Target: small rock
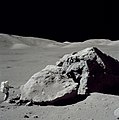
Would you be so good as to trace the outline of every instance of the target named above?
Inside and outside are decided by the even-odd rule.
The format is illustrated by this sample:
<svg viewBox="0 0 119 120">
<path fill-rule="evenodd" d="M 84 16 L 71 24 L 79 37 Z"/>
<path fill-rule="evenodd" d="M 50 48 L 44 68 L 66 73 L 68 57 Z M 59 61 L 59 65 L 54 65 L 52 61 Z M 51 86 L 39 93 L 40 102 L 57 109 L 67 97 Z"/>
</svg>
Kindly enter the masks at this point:
<svg viewBox="0 0 119 120">
<path fill-rule="evenodd" d="M 13 104 L 11 103 L 15 103 L 15 100 L 11 99 L 10 98 L 9 103 Z"/>
<path fill-rule="evenodd" d="M 39 116 L 38 115 L 34 115 L 33 118 L 39 118 Z"/>
<path fill-rule="evenodd" d="M 32 100 L 31 102 L 30 100 L 27 104 L 26 102 L 26 106 L 32 106 L 33 104 Z"/>
<path fill-rule="evenodd" d="M 14 89 L 12 92 L 15 93 Z"/>
<path fill-rule="evenodd" d="M 0 106 L 0 108 L 5 108 L 5 106 Z"/>
<path fill-rule="evenodd" d="M 114 109 L 114 115 L 118 120 L 119 118 L 119 109 L 118 107 L 115 111 Z"/>
<path fill-rule="evenodd" d="M 24 115 L 24 118 L 29 118 L 29 116 L 28 115 Z"/>
<path fill-rule="evenodd" d="M 16 97 L 13 98 L 13 100 L 19 100 L 20 98 L 20 94 L 17 94 Z"/>
<path fill-rule="evenodd" d="M 29 114 L 32 114 L 32 112 L 29 112 Z"/>
<path fill-rule="evenodd" d="M 6 68 L 11 68 L 11 66 L 6 66 Z"/>
<path fill-rule="evenodd" d="M 110 107 L 106 107 L 105 110 L 108 110 L 109 108 Z"/>
</svg>

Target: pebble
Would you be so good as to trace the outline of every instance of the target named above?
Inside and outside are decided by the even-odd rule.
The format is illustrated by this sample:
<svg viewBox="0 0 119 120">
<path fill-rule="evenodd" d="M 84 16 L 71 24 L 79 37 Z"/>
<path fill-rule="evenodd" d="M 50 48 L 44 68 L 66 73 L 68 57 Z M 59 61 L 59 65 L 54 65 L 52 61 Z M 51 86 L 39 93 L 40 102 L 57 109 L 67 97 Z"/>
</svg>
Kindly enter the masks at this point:
<svg viewBox="0 0 119 120">
<path fill-rule="evenodd" d="M 0 106 L 0 108 L 5 108 L 5 106 Z"/>
<path fill-rule="evenodd" d="M 110 107 L 106 107 L 105 110 L 108 110 L 109 108 Z"/>
<path fill-rule="evenodd" d="M 29 118 L 29 116 L 28 115 L 24 115 L 24 118 Z"/>
<path fill-rule="evenodd" d="M 33 104 L 31 101 L 25 104 L 27 105 L 24 106 L 32 106 Z"/>
<path fill-rule="evenodd" d="M 29 114 L 32 114 L 32 112 L 29 112 Z"/>
<path fill-rule="evenodd" d="M 38 115 L 34 115 L 33 118 L 39 118 L 39 116 Z"/>
<path fill-rule="evenodd" d="M 15 103 L 15 100 L 11 99 L 8 101 L 8 102 L 12 104 L 13 103 Z"/>
</svg>

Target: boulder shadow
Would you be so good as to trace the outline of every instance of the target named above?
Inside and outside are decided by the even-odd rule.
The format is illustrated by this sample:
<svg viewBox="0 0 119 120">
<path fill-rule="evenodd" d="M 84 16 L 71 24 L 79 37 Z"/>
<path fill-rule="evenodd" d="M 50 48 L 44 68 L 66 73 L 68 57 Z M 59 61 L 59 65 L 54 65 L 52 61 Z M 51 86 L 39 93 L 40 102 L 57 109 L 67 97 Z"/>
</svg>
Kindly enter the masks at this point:
<svg viewBox="0 0 119 120">
<path fill-rule="evenodd" d="M 40 102 L 34 102 L 34 105 L 47 106 L 49 105 L 54 106 L 63 106 L 75 104 L 84 100 L 90 95 L 88 94 L 86 95 L 78 95 L 70 99 L 61 99 L 63 100 L 59 99 L 56 99 L 52 101 Z"/>
<path fill-rule="evenodd" d="M 59 101 L 57 100 L 52 101 L 50 104 L 50 105 L 59 106 L 63 106 L 75 104 L 82 101 L 86 99 L 89 95 L 79 95 L 75 96 L 75 97 L 70 99 L 60 100 Z"/>
</svg>

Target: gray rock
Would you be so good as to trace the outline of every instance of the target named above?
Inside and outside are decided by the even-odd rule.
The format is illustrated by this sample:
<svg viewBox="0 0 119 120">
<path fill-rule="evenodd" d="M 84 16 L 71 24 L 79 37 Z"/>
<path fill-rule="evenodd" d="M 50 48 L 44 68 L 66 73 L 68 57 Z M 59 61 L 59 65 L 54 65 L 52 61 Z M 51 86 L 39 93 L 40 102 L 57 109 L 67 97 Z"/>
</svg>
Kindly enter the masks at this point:
<svg viewBox="0 0 119 120">
<path fill-rule="evenodd" d="M 74 82 L 72 78 L 68 79 L 67 78 L 67 77 L 60 74 L 60 67 L 51 65 L 49 66 L 46 67 L 46 68 L 32 76 L 31 78 L 25 85 L 21 86 L 21 98 L 19 99 L 24 100 L 28 100 L 30 101 L 31 99 L 36 102 L 43 102 L 52 101 L 56 99 L 61 97 L 61 98 L 66 95 L 68 96 L 66 97 L 71 96 L 69 95 L 73 93 L 72 92 L 77 90 L 77 88 L 78 84 Z"/>
<path fill-rule="evenodd" d="M 38 115 L 34 115 L 31 117 L 35 118 L 39 118 L 39 116 Z"/>
<path fill-rule="evenodd" d="M 119 109 L 118 107 L 115 111 L 114 109 L 114 115 L 118 120 L 119 118 Z"/>
<path fill-rule="evenodd" d="M 20 91 L 21 89 L 21 95 L 20 100 L 26 101 L 43 102 L 48 102 L 64 100 L 73 98 L 74 97 L 81 94 L 86 95 L 87 93 L 96 92 L 111 93 L 116 94 L 115 91 L 118 91 L 119 77 L 119 70 L 118 72 L 119 67 L 119 63 L 118 61 L 102 52 L 98 49 L 94 47 L 90 47 L 92 48 L 87 48 L 81 51 L 77 52 L 72 52 L 74 53 L 64 55 L 60 60 L 56 62 L 56 65 L 49 65 L 39 72 L 35 74 L 30 78 L 26 84 L 21 86 Z"/>
<path fill-rule="evenodd" d="M 24 115 L 24 118 L 29 118 L 29 116 L 28 115 Z"/>
<path fill-rule="evenodd" d="M 25 106 L 32 106 L 34 104 L 32 103 L 34 102 L 30 101 L 28 102 L 27 102 Z"/>
<path fill-rule="evenodd" d="M 118 88 L 117 84 L 119 84 L 119 70 L 118 72 L 119 67 L 119 63 L 117 60 L 102 52 L 98 49 L 94 47 L 90 47 L 92 48 L 87 48 L 74 54 L 68 54 L 66 55 L 58 61 L 56 65 L 62 67 L 62 73 L 66 74 L 68 77 L 69 78 L 73 78 L 73 80 L 79 84 L 78 94 L 84 94 L 94 92 L 99 92 L 108 93 L 118 94 L 116 93 L 112 93 L 118 90 Z"/>
</svg>

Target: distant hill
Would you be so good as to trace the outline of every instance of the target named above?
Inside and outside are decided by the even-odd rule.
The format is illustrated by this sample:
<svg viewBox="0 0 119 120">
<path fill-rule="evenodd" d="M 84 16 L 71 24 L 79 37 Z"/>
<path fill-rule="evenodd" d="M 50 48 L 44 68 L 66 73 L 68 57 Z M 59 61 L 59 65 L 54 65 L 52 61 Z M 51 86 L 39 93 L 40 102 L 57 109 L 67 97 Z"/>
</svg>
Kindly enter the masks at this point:
<svg viewBox="0 0 119 120">
<path fill-rule="evenodd" d="M 79 42 L 67 43 L 67 45 L 63 47 L 66 48 L 79 47 L 83 45 L 89 45 L 93 46 L 98 45 L 114 45 L 112 44 L 116 42 L 117 43 L 116 41 L 112 41 L 107 39 L 91 39 L 87 40 L 83 42 Z M 118 42 L 119 44 L 119 41 Z"/>
<path fill-rule="evenodd" d="M 7 48 L 16 49 L 25 48 L 33 46 L 37 46 L 48 47 L 53 47 L 63 45 L 63 43 L 61 43 L 51 40 L 41 38 L 31 37 L 24 37 L 15 35 L 1 34 L 0 35 L 0 48 Z"/>
<path fill-rule="evenodd" d="M 119 45 L 119 41 L 118 40 L 116 41 L 112 41 L 108 39 L 90 39 L 83 42 L 69 42 L 67 41 L 62 43 L 60 42 L 54 41 L 56 40 L 51 40 L 42 38 L 32 37 L 26 37 L 14 35 L 2 34 L 0 34 L 0 48 L 5 48 L 16 49 L 20 49 L 27 48 L 35 46 L 40 47 L 46 47 L 44 48 L 49 47 L 47 48 L 52 47 L 56 47 L 71 48 L 78 47 L 86 45 L 90 46 L 101 45 L 106 45 L 111 46 L 115 45 L 117 46 Z"/>
</svg>

